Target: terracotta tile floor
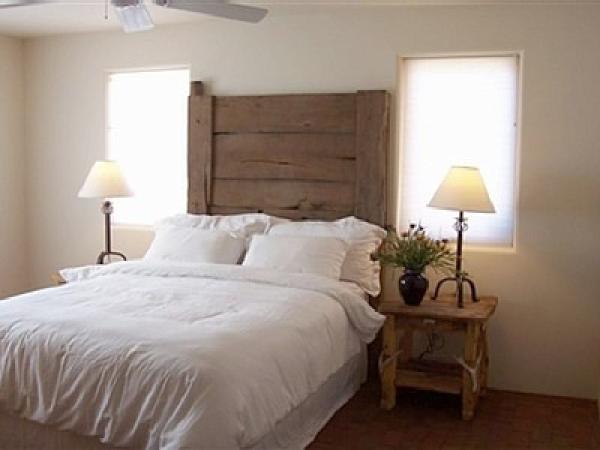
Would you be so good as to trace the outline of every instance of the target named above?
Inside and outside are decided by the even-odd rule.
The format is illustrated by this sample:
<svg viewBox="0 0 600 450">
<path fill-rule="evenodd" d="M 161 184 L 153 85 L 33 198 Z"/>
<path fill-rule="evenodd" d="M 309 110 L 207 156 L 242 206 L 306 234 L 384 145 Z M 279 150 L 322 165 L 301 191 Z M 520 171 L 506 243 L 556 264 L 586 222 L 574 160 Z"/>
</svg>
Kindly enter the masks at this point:
<svg viewBox="0 0 600 450">
<path fill-rule="evenodd" d="M 475 419 L 471 422 L 465 422 L 460 419 L 460 404 L 458 396 L 412 391 L 399 391 L 398 404 L 393 411 L 386 412 L 379 408 L 379 388 L 377 382 L 368 382 L 346 406 L 338 411 L 308 450 L 358 449 L 409 450 L 494 449 L 579 450 L 600 449 L 600 427 L 596 403 L 591 401 L 492 391 L 480 401 Z"/>
</svg>

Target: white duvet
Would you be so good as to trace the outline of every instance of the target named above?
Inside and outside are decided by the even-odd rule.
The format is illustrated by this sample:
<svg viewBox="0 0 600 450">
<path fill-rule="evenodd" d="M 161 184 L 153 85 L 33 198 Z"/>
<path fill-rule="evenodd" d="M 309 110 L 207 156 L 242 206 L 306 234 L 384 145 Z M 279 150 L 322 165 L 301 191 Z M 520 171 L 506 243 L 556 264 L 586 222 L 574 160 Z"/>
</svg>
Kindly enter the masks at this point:
<svg viewBox="0 0 600 450">
<path fill-rule="evenodd" d="M 149 449 L 233 449 L 253 446 L 289 412 L 360 351 L 361 342 L 372 341 L 384 318 L 371 308 L 354 285 L 307 274 L 290 274 L 226 265 L 168 265 L 144 262 L 129 262 L 100 267 L 65 270 L 62 274 L 70 282 L 65 286 L 33 292 L 0 302 L 0 409 L 14 412 L 25 418 L 98 438 L 115 446 L 140 446 Z"/>
</svg>

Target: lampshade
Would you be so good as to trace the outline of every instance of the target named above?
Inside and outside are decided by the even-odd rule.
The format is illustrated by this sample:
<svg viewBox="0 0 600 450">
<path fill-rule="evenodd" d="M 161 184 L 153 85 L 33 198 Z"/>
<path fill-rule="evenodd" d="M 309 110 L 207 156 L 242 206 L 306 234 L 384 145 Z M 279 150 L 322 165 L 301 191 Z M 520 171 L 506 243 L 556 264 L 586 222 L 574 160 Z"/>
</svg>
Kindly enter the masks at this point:
<svg viewBox="0 0 600 450">
<path fill-rule="evenodd" d="M 482 177 L 479 170 L 474 167 L 452 166 L 445 178 L 440 185 L 428 205 L 430 207 L 449 210 L 486 213 L 492 213 L 496 211 L 490 199 Z"/>
<path fill-rule="evenodd" d="M 114 161 L 97 161 L 92 167 L 84 183 L 79 192 L 78 196 L 82 198 L 101 198 L 128 197 L 134 195 L 126 181 L 118 164 Z"/>
</svg>

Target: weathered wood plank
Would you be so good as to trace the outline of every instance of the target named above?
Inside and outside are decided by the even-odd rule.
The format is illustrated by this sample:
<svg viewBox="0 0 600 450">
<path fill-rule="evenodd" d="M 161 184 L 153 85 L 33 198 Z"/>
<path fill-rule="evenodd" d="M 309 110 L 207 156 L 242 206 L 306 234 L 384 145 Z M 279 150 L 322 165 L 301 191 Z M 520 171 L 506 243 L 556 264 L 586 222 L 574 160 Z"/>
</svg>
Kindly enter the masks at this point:
<svg viewBox="0 0 600 450">
<path fill-rule="evenodd" d="M 255 213 L 260 212 L 274 216 L 286 218 L 294 220 L 334 220 L 349 216 L 353 214 L 352 209 L 336 211 L 314 210 L 286 209 L 271 208 L 263 209 L 259 208 L 229 207 L 212 206 L 209 210 L 210 214 L 227 215 L 236 214 Z"/>
<path fill-rule="evenodd" d="M 397 373 L 396 384 L 399 387 L 409 387 L 415 389 L 420 389 L 453 394 L 460 394 L 462 385 L 460 378 L 449 375 L 425 372 L 421 372 L 406 370 L 402 370 Z"/>
<path fill-rule="evenodd" d="M 289 179 L 354 182 L 356 173 L 354 155 L 354 135 L 318 134 L 229 134 L 215 136 L 214 163 L 213 175 L 217 178 L 236 179 Z"/>
<path fill-rule="evenodd" d="M 355 212 L 357 217 L 381 225 L 386 224 L 387 188 L 387 159 L 389 151 L 390 121 L 390 98 L 388 93 L 384 91 L 359 91 L 356 96 L 356 201 Z"/>
<path fill-rule="evenodd" d="M 205 84 L 201 81 L 192 81 L 191 83 L 191 87 L 190 91 L 192 96 L 201 96 L 205 94 L 204 85 Z"/>
<path fill-rule="evenodd" d="M 354 178 L 352 174 L 356 171 L 354 161 L 330 159 L 311 160 L 305 160 L 305 162 L 289 161 L 273 158 L 264 159 L 244 158 L 237 160 L 222 160 L 217 156 L 214 177 L 220 179 L 257 179 L 274 180 L 278 179 L 285 180 L 332 181 L 353 182 Z"/>
<path fill-rule="evenodd" d="M 395 377 L 396 379 L 398 343 L 396 332 L 395 316 L 391 314 L 386 316 L 383 328 L 383 334 L 382 365 L 380 374 L 382 387 L 380 408 L 387 410 L 393 409 L 396 403 L 396 388 Z"/>
<path fill-rule="evenodd" d="M 189 176 L 188 210 L 193 213 L 231 213 L 261 210 L 271 214 L 298 219 L 311 218 L 328 220 L 354 214 L 376 223 L 385 224 L 385 190 L 387 143 L 389 136 L 389 100 L 383 91 L 370 91 L 357 94 L 320 94 L 241 97 L 206 97 L 201 83 L 193 83 L 190 104 L 188 172 Z"/>
<path fill-rule="evenodd" d="M 227 152 L 234 155 L 243 152 L 252 152 L 261 157 L 275 153 L 289 155 L 301 154 L 296 156 L 354 159 L 356 155 L 354 134 L 293 133 L 289 134 L 283 133 L 259 134 L 249 133 L 239 133 L 237 134 L 220 134 L 215 136 L 215 152 Z"/>
<path fill-rule="evenodd" d="M 299 94 L 291 95 L 217 97 L 215 111 L 215 133 L 264 132 L 309 132 L 336 133 L 354 133 L 356 116 L 355 94 Z"/>
<path fill-rule="evenodd" d="M 391 294 L 389 300 L 381 302 L 378 309 L 380 313 L 387 314 L 387 313 L 402 314 L 404 321 L 408 318 L 415 318 L 422 319 L 423 317 L 432 318 L 438 320 L 447 320 L 456 322 L 475 321 L 480 321 L 484 322 L 488 320 L 494 312 L 498 303 L 498 298 L 491 296 L 479 296 L 479 302 L 465 301 L 464 308 L 457 308 L 455 296 L 450 294 L 446 295 L 442 295 L 435 300 L 426 297 L 422 303 L 416 308 L 405 304 L 399 297 L 399 294 Z M 393 295 L 398 297 L 395 299 L 391 299 Z"/>
<path fill-rule="evenodd" d="M 354 202 L 354 185 L 350 183 L 336 183 L 270 180 L 228 180 L 214 179 L 213 188 L 212 206 L 239 207 L 243 208 L 297 210 L 302 211 L 346 211 L 352 209 Z"/>
<path fill-rule="evenodd" d="M 211 194 L 213 139 L 213 97 L 191 95 L 189 99 L 188 152 L 188 212 L 199 214 L 208 212 L 208 206 L 210 202 Z"/>
<path fill-rule="evenodd" d="M 481 341 L 480 343 L 481 349 L 481 363 L 479 379 L 480 387 L 480 395 L 484 397 L 487 393 L 487 383 L 489 368 L 489 352 L 487 338 L 487 333 L 486 326 L 482 326 L 480 337 Z"/>
<path fill-rule="evenodd" d="M 479 369 L 478 364 L 480 364 L 477 359 L 480 353 L 479 344 L 482 324 L 478 322 L 473 321 L 468 323 L 466 333 L 464 345 L 464 361 L 467 366 L 471 368 L 475 368 Z M 480 387 L 478 383 L 475 388 L 473 384 L 474 382 L 467 370 L 463 370 L 462 379 L 462 416 L 463 420 L 472 420 L 478 400 Z M 478 370 L 475 374 L 475 378 L 478 379 L 479 375 Z"/>
</svg>

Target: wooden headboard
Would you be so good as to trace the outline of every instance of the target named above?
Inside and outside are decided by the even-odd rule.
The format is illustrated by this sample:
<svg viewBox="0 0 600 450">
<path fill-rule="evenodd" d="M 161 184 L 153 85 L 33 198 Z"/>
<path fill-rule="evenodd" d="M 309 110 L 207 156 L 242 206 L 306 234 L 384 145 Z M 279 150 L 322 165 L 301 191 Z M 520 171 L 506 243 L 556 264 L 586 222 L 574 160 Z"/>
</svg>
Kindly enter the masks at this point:
<svg viewBox="0 0 600 450">
<path fill-rule="evenodd" d="M 383 226 L 386 222 L 387 158 L 389 150 L 389 94 L 384 91 L 359 91 L 355 93 L 248 96 L 204 96 L 202 82 L 193 82 L 189 104 L 188 209 L 189 213 L 226 214 L 261 212 L 294 219 L 310 218 L 328 220 L 352 215 Z"/>
</svg>

